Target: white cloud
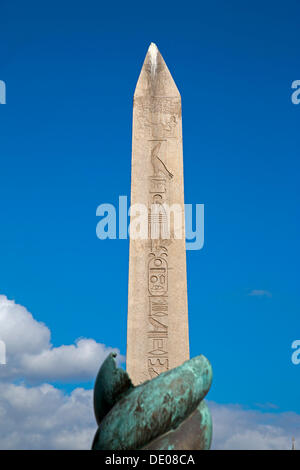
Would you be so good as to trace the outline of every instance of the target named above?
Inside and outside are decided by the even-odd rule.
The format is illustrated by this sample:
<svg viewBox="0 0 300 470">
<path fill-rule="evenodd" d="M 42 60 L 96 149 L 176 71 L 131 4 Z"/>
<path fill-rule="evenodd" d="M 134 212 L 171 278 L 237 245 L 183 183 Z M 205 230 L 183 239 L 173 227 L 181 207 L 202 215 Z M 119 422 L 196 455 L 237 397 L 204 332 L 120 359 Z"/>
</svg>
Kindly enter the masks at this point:
<svg viewBox="0 0 300 470">
<path fill-rule="evenodd" d="M 25 308 L 9 300 L 4 296 L 0 296 L 0 340 L 5 341 L 7 352 L 7 365 L 0 365 L 0 449 L 89 449 L 96 429 L 96 423 L 93 414 L 92 391 L 76 388 L 70 395 L 47 383 L 29 387 L 26 383 L 65 381 L 73 382 L 94 379 L 103 360 L 110 351 L 117 350 L 98 343 L 92 339 L 80 339 L 71 345 L 65 345 L 55 348 L 51 345 L 49 329 L 43 323 L 36 321 Z M 300 415 L 293 413 L 284 413 L 274 412 L 275 406 L 271 404 L 256 405 L 269 412 L 246 410 L 237 405 L 221 405 L 208 401 L 213 417 L 213 449 L 290 449 L 292 436 L 296 437 L 296 447 L 300 445 Z M 21 384 L 9 383 L 17 379 L 25 382 Z"/>
<path fill-rule="evenodd" d="M 247 295 L 249 296 L 266 297 L 272 297 L 272 293 L 271 292 L 266 290 L 262 290 L 254 289 Z"/>
<path fill-rule="evenodd" d="M 260 411 L 252 410 L 246 410 L 238 405 L 222 405 L 211 402 L 208 402 L 213 418 L 213 449 L 256 450 L 291 450 L 292 440 L 293 435 L 300 448 L 300 415 L 292 412 L 280 413 L 264 413 Z"/>
<path fill-rule="evenodd" d="M 94 379 L 101 364 L 110 352 L 114 351 L 118 353 L 119 361 L 123 361 L 118 349 L 105 346 L 92 339 L 77 339 L 73 345 L 63 345 L 59 347 L 53 347 L 50 342 L 51 332 L 44 323 L 36 321 L 26 308 L 8 299 L 2 295 L 0 299 L 0 339 L 6 344 L 6 365 L 0 365 L 0 380 L 12 380 L 20 377 L 29 383 L 48 381 L 53 382 L 58 381 L 79 382 Z"/>
<path fill-rule="evenodd" d="M 117 349 L 110 348 L 91 339 L 80 339 L 75 342 L 75 345 L 61 346 L 57 348 L 50 348 L 35 355 L 30 354 L 26 354 L 22 357 L 21 364 L 22 374 L 34 381 L 46 380 L 51 382 L 56 381 L 82 381 L 94 379 L 102 362 L 112 350 L 120 353 Z"/>
<path fill-rule="evenodd" d="M 75 389 L 70 395 L 65 394 L 60 390 L 48 384 L 37 386 L 31 388 L 21 385 L 2 383 L 0 387 L 0 449 L 90 449 L 97 426 L 93 414 L 92 391 L 79 388 Z"/>
<path fill-rule="evenodd" d="M 0 386 L 0 449 L 90 449 L 96 429 L 96 423 L 93 415 L 92 390 L 76 389 L 69 395 L 48 384 L 32 387 L 3 383 Z M 211 402 L 207 402 L 213 416 L 213 449 L 263 449 L 270 450 L 291 449 L 291 438 L 295 435 L 296 443 L 300 448 L 300 416 L 295 413 L 263 413 L 259 411 L 246 410 L 237 405 L 221 405 Z"/>
<path fill-rule="evenodd" d="M 0 365 L 0 449 L 90 449 L 96 428 L 96 424 L 93 412 L 92 390 L 76 388 L 70 395 L 47 383 L 30 387 L 25 383 L 58 382 L 78 382 L 94 379 L 102 362 L 112 350 L 119 354 L 118 350 L 98 343 L 92 339 L 77 339 L 74 344 L 57 347 L 53 347 L 50 342 L 51 336 L 50 331 L 44 323 L 36 321 L 26 308 L 0 295 L 0 339 L 6 344 L 6 365 Z M 23 384 L 10 383 L 17 380 Z M 125 360 L 119 355 L 119 360 Z"/>
</svg>

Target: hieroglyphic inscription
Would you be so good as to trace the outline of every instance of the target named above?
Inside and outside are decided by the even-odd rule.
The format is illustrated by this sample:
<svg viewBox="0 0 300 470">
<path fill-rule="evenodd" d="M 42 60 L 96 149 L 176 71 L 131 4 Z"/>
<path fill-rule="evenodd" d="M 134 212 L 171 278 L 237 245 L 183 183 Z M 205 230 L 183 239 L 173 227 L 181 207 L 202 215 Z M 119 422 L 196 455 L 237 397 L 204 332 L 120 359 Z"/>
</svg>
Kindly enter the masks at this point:
<svg viewBox="0 0 300 470">
<path fill-rule="evenodd" d="M 154 378 L 161 373 L 169 369 L 168 342 L 168 317 L 169 313 L 168 296 L 168 250 L 164 238 L 164 233 L 168 232 L 164 225 L 169 222 L 164 215 L 163 204 L 167 202 L 168 192 L 168 182 L 173 176 L 164 163 L 160 153 L 161 147 L 163 140 L 159 141 L 151 138 L 150 143 L 152 147 L 151 152 L 151 160 L 153 171 L 153 175 L 149 177 L 149 220 L 150 248 L 148 266 L 148 283 L 149 299 L 148 332 L 147 365 L 150 378 Z"/>
<path fill-rule="evenodd" d="M 135 90 L 133 108 L 133 125 L 131 181 L 131 206 L 137 205 L 147 206 L 149 215 L 148 236 L 139 238 L 130 237 L 130 253 L 128 291 L 127 350 L 126 368 L 135 386 L 179 365 L 189 358 L 185 240 L 183 211 L 179 222 L 179 206 L 184 209 L 181 100 L 180 94 L 164 60 L 155 45 L 151 44 L 144 61 Z M 138 224 L 138 219 L 131 219 L 131 223 Z"/>
<path fill-rule="evenodd" d="M 181 114 L 181 107 L 180 100 L 175 98 L 161 97 L 157 98 L 153 97 L 137 97 L 135 100 L 135 104 L 137 115 L 137 122 L 136 137 L 141 139 L 153 137 L 159 139 L 165 137 L 172 138 L 176 137 L 177 129 L 177 121 Z"/>
</svg>

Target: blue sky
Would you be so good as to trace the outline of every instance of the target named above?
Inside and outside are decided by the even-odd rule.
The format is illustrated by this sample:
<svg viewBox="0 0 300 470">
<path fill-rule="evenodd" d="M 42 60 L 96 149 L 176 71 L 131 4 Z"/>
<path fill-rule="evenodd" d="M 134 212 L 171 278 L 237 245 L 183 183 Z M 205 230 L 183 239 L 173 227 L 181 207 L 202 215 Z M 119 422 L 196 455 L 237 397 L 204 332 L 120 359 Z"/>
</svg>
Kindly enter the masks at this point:
<svg viewBox="0 0 300 470">
<path fill-rule="evenodd" d="M 291 103 L 291 83 L 300 78 L 299 45 L 299 2 L 220 2 L 120 2 L 72 1 L 2 1 L 0 21 L 0 78 L 7 84 L 7 104 L 0 106 L 1 219 L 0 242 L 0 293 L 26 307 L 38 321 L 45 322 L 51 331 L 53 346 L 73 343 L 77 337 L 93 338 L 98 342 L 126 351 L 127 284 L 128 280 L 128 240 L 99 241 L 96 236 L 96 207 L 103 202 L 117 204 L 119 195 L 130 195 L 132 96 L 144 57 L 151 40 L 157 44 L 182 95 L 183 118 L 185 202 L 205 204 L 205 244 L 203 250 L 187 252 L 187 267 L 191 356 L 204 353 L 213 364 L 214 382 L 208 398 L 220 404 L 235 403 L 252 409 L 260 404 L 273 403 L 279 411 L 299 411 L 300 366 L 291 363 L 291 343 L 300 337 L 299 312 L 300 305 L 299 284 L 299 135 L 300 107 Z M 267 295 L 248 295 L 253 291 L 265 291 Z"/>
</svg>

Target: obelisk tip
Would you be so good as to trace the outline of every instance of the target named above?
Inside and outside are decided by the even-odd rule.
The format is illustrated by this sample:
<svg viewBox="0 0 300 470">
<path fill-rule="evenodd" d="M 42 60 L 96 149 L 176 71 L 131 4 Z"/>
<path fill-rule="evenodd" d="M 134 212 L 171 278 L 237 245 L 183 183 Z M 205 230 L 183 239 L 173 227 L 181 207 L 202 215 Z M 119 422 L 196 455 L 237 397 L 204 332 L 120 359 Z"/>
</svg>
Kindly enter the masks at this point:
<svg viewBox="0 0 300 470">
<path fill-rule="evenodd" d="M 157 46 L 154 42 L 151 42 L 146 55 L 144 62 L 136 87 L 134 97 L 147 95 L 154 96 L 180 96 L 179 92 L 171 75 L 165 63 Z"/>
<path fill-rule="evenodd" d="M 148 47 L 148 51 L 151 55 L 153 53 L 157 53 L 158 49 L 156 44 L 153 42 L 151 42 L 149 48 Z"/>
</svg>

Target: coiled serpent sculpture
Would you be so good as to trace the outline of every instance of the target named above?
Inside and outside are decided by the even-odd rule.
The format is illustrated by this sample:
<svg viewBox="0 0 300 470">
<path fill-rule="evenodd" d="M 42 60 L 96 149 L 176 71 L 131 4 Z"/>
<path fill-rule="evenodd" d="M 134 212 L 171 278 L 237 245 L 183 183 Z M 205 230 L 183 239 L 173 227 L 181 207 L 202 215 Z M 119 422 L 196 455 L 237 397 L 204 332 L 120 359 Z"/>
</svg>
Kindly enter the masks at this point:
<svg viewBox="0 0 300 470">
<path fill-rule="evenodd" d="M 202 355 L 187 361 L 178 367 L 163 373 L 153 379 L 136 386 L 133 385 L 126 371 L 117 367 L 115 359 L 116 354 L 112 353 L 106 358 L 99 371 L 95 382 L 94 393 L 94 409 L 98 428 L 92 446 L 92 450 L 202 450 L 210 448 L 212 436 L 212 422 L 210 413 L 206 404 L 203 400 L 209 390 L 212 379 L 212 369 L 208 360 Z"/>
</svg>

